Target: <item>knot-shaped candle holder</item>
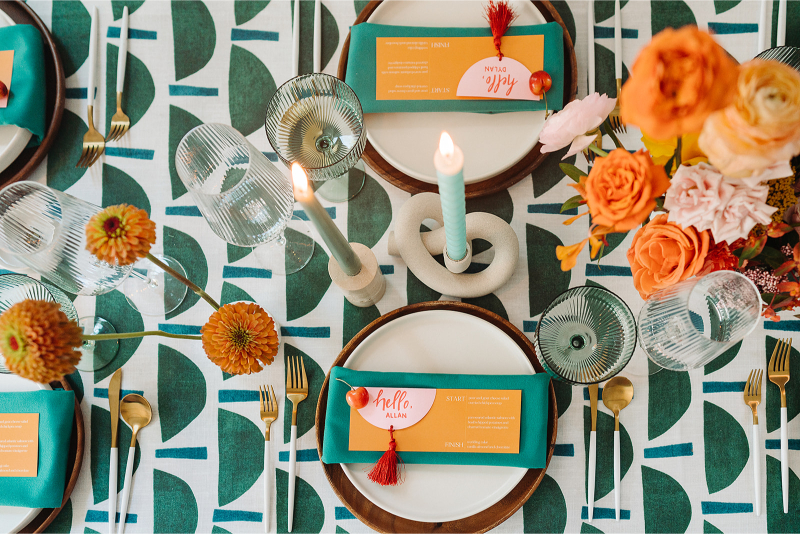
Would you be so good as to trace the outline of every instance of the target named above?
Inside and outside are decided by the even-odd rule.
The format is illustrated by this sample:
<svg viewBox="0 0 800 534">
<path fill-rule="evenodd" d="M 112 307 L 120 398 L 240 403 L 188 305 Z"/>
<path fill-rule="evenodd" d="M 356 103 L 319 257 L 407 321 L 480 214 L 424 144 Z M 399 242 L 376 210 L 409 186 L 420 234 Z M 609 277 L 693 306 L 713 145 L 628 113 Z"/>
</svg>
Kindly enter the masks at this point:
<svg viewBox="0 0 800 534">
<path fill-rule="evenodd" d="M 466 227 L 468 248 L 465 259 L 455 261 L 447 256 L 441 204 L 439 195 L 434 193 L 421 193 L 410 198 L 401 208 L 396 219 L 393 232 L 389 235 L 388 254 L 402 257 L 413 274 L 427 286 L 442 294 L 462 298 L 477 298 L 494 292 L 506 283 L 514 273 L 519 255 L 519 242 L 516 234 L 509 224 L 493 214 L 479 212 L 466 214 Z M 470 243 L 474 239 L 483 239 L 492 244 L 494 251 L 494 258 L 486 269 L 478 273 L 463 273 L 471 263 L 472 256 Z M 434 220 L 442 226 L 429 232 L 420 232 L 421 225 L 426 218 Z M 434 256 L 444 252 L 446 267 L 437 262 Z"/>
</svg>

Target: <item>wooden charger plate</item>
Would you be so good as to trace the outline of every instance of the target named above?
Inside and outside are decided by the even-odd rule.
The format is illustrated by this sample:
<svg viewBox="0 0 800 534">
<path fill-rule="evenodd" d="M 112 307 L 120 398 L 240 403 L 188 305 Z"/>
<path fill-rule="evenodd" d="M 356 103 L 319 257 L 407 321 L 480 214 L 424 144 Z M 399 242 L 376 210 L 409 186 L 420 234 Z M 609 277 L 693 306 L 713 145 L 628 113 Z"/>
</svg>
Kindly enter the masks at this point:
<svg viewBox="0 0 800 534">
<path fill-rule="evenodd" d="M 25 534 L 43 532 L 59 514 L 70 497 L 77 482 L 82 464 L 85 440 L 84 422 L 80 405 L 76 396 L 75 401 L 75 413 L 67 463 L 67 477 L 63 499 L 60 507 L 43 509 L 29 524 L 22 528 L 19 532 Z M 50 382 L 51 387 L 69 391 L 73 390 L 65 378 L 59 381 Z"/>
<path fill-rule="evenodd" d="M 63 66 L 52 35 L 46 26 L 34 11 L 26 4 L 20 0 L 0 2 L 0 10 L 4 11 L 16 24 L 28 24 L 37 28 L 42 36 L 44 48 L 44 60 L 46 75 L 46 96 L 45 100 L 46 112 L 45 118 L 47 126 L 44 138 L 39 146 L 26 148 L 20 154 L 15 161 L 0 173 L 0 186 L 4 186 L 17 181 L 26 179 L 32 174 L 48 153 L 58 133 L 65 105 L 66 86 Z"/>
<path fill-rule="evenodd" d="M 503 499 L 486 509 L 466 518 L 449 522 L 429 523 L 413 521 L 390 513 L 372 503 L 354 486 L 339 464 L 321 464 L 326 476 L 335 493 L 346 507 L 360 520 L 372 529 L 382 532 L 438 532 L 442 533 L 457 532 L 485 532 L 497 526 L 513 515 L 530 497 L 541 482 L 553 454 L 557 432 L 557 405 L 552 381 L 549 386 L 549 402 L 547 432 L 548 449 L 546 467 L 542 469 L 529 469 L 522 479 Z M 461 302 L 447 301 L 419 303 L 399 308 L 380 317 L 361 330 L 343 349 L 332 366 L 342 366 L 361 343 L 381 326 L 406 315 L 429 310 L 450 310 L 478 317 L 497 327 L 512 339 L 526 355 L 537 373 L 543 373 L 544 369 L 536 358 L 534 347 L 525 335 L 509 322 L 498 315 L 479 307 Z M 330 371 L 322 385 L 316 412 L 317 445 L 320 458 L 322 458 Z"/>
<path fill-rule="evenodd" d="M 506 189 L 526 177 L 549 155 L 541 153 L 541 143 L 537 143 L 530 152 L 505 171 L 484 180 L 466 185 L 466 198 L 474 198 L 492 194 Z M 563 101 L 564 105 L 573 100 L 577 94 L 577 62 L 573 44 L 564 22 L 551 2 L 546 0 L 531 0 L 547 22 L 557 22 L 562 26 L 564 45 L 564 90 Z M 427 192 L 439 193 L 437 185 L 418 180 L 400 171 L 384 159 L 367 139 L 362 157 L 381 177 L 393 185 L 412 194 Z M 350 42 L 349 31 L 342 48 L 337 74 L 338 78 L 345 81 Z M 353 24 L 365 23 L 383 0 L 372 0 L 363 9 Z"/>
</svg>

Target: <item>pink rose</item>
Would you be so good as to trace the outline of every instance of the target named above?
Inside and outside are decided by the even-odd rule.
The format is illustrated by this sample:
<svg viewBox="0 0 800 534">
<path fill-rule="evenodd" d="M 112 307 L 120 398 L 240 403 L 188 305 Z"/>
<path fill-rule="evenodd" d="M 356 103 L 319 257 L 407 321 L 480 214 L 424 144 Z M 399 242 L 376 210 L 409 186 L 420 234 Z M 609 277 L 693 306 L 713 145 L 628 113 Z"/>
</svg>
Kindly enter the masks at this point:
<svg viewBox="0 0 800 534">
<path fill-rule="evenodd" d="M 540 152 L 545 153 L 557 151 L 569 145 L 570 149 L 562 159 L 566 158 L 586 149 L 595 139 L 595 135 L 584 135 L 600 126 L 614 107 L 617 100 L 604 94 L 593 93 L 581 100 L 575 100 L 566 105 L 563 109 L 550 117 L 546 122 L 540 134 L 539 139 L 543 146 Z"/>
</svg>

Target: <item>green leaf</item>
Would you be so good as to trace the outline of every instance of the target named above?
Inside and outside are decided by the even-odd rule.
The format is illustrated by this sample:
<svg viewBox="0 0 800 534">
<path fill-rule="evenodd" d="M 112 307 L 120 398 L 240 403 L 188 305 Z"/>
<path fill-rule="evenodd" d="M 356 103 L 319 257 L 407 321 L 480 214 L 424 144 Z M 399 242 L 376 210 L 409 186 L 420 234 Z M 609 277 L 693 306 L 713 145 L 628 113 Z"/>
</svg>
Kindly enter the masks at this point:
<svg viewBox="0 0 800 534">
<path fill-rule="evenodd" d="M 239 46 L 231 45 L 229 76 L 228 82 L 231 125 L 245 136 L 264 128 L 264 111 L 278 88 L 268 68 L 254 54 Z"/>
<path fill-rule="evenodd" d="M 772 247 L 765 246 L 759 255 L 754 259 L 766 263 L 775 270 L 786 262 L 786 258 L 782 252 Z"/>
<path fill-rule="evenodd" d="M 157 534 L 178 532 L 187 533 L 196 533 L 198 522 L 198 504 L 190 486 L 184 481 L 176 476 L 154 468 L 153 475 L 153 515 L 154 519 L 153 532 Z"/>
<path fill-rule="evenodd" d="M 559 163 L 559 167 L 564 173 L 566 175 L 573 179 L 577 184 L 582 177 L 588 176 L 588 174 L 580 169 L 574 165 L 566 163 Z"/>
<path fill-rule="evenodd" d="M 206 404 L 206 381 L 203 374 L 195 363 L 180 352 L 166 345 L 158 344 L 158 402 L 160 418 L 161 440 L 165 443 L 184 429 L 201 414 Z"/>
<path fill-rule="evenodd" d="M 624 149 L 624 147 L 614 131 L 608 119 L 606 119 L 602 126 L 602 130 L 609 136 L 616 147 Z"/>
<path fill-rule="evenodd" d="M 199 71 L 211 60 L 216 46 L 216 30 L 213 18 L 205 4 L 199 0 L 173 0 L 171 4 L 175 74 L 175 80 L 178 81 Z"/>
<path fill-rule="evenodd" d="M 744 469 L 749 459 L 749 442 L 744 430 L 737 420 L 726 411 L 713 403 L 704 400 L 703 404 L 705 464 L 706 481 L 709 494 L 713 494 L 730 486 L 738 477 Z"/>
<path fill-rule="evenodd" d="M 561 206 L 560 213 L 568 210 L 577 208 L 583 204 L 585 199 L 580 195 L 575 195 L 563 203 L 562 208 Z"/>
</svg>

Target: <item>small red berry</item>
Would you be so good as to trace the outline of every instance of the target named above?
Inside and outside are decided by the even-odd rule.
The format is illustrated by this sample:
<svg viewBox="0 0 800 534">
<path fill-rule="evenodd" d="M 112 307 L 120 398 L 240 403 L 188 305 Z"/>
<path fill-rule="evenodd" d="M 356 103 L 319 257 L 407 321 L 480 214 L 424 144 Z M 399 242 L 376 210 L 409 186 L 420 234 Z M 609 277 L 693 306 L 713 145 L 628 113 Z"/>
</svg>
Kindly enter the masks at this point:
<svg viewBox="0 0 800 534">
<path fill-rule="evenodd" d="M 0 98 L 5 98 L 8 94 L 8 88 L 4 82 L 0 81 Z"/>
<path fill-rule="evenodd" d="M 531 91 L 534 95 L 541 96 L 552 87 L 552 78 L 546 71 L 538 71 L 531 74 L 529 83 Z"/>
<path fill-rule="evenodd" d="M 369 394 L 367 390 L 363 387 L 352 389 L 346 394 L 346 400 L 349 405 L 357 409 L 360 409 L 366 406 L 369 400 Z"/>
</svg>

